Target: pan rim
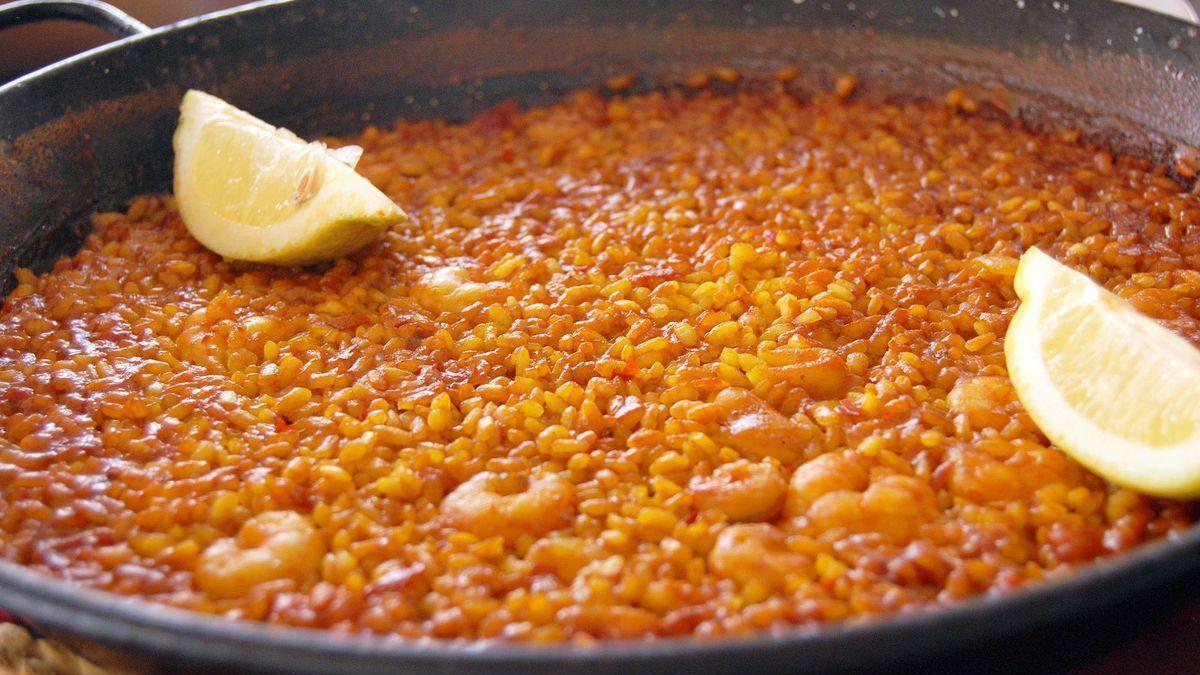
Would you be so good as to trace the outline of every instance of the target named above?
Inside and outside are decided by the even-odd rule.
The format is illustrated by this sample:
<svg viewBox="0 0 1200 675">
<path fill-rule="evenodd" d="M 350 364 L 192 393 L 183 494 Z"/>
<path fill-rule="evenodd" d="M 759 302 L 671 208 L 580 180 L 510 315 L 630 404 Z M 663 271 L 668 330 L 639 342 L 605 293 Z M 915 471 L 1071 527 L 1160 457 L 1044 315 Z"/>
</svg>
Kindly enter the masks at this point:
<svg viewBox="0 0 1200 675">
<path fill-rule="evenodd" d="M 1023 616 L 1023 626 L 1051 623 L 1055 618 L 1080 615 L 1081 597 L 1089 607 L 1108 606 L 1198 569 L 1191 560 L 1200 554 L 1200 523 L 1175 537 L 1146 544 L 1117 556 L 1096 561 L 1058 578 L 1039 582 L 1001 596 L 974 597 L 946 605 L 850 623 L 804 626 L 780 633 L 703 639 L 687 636 L 641 640 L 602 641 L 593 646 L 566 644 L 543 646 L 494 641 L 409 640 L 370 634 L 340 634 L 331 631 L 240 621 L 160 605 L 127 596 L 86 588 L 0 559 L 0 604 L 20 617 L 70 633 L 85 634 L 101 642 L 135 647 L 153 653 L 177 653 L 200 659 L 259 666 L 279 665 L 279 651 L 310 657 L 405 660 L 410 663 L 455 660 L 475 666 L 521 663 L 543 666 L 566 663 L 693 657 L 746 655 L 788 648 L 843 647 L 856 641 L 888 642 L 897 653 L 920 649 L 911 638 L 938 632 L 956 634 L 962 642 L 1004 635 L 1003 617 Z M 41 68 L 0 87 L 0 97 L 54 73 L 139 42 L 154 40 L 193 26 L 292 4 L 296 0 L 259 0 L 250 4 L 166 25 L 146 33 L 117 40 Z M 1115 10 L 1148 16 L 1146 20 L 1189 25 L 1177 19 L 1126 6 Z M 213 656 L 220 645 L 239 650 Z"/>
<path fill-rule="evenodd" d="M 465 664 L 483 665 L 517 661 L 540 665 L 580 661 L 675 658 L 684 653 L 690 656 L 758 652 L 785 647 L 837 646 L 855 640 L 904 642 L 909 638 L 958 629 L 963 642 L 1005 634 L 1003 617 L 1022 615 L 1025 627 L 1080 613 L 1080 597 L 1095 606 L 1108 606 L 1188 574 L 1188 556 L 1200 555 L 1200 526 L 1193 526 L 1179 535 L 1159 540 L 1064 573 L 1062 578 L 1042 580 L 1002 595 L 979 596 L 913 611 L 850 622 L 801 626 L 783 632 L 703 639 L 688 635 L 647 640 L 608 640 L 585 646 L 568 643 L 542 646 L 496 640 L 407 639 L 367 633 L 345 634 L 323 629 L 285 626 L 228 618 L 173 607 L 77 585 L 8 561 L 0 561 L 0 604 L 19 618 L 75 633 L 79 623 L 88 623 L 88 636 L 104 643 L 128 645 L 154 652 L 183 649 L 191 655 L 211 660 L 214 645 L 255 648 L 266 645 L 298 655 L 369 658 L 459 659 Z M 247 662 L 230 653 L 231 661 Z M 897 653 L 909 651 L 900 643 Z"/>
<path fill-rule="evenodd" d="M 130 44 L 148 41 L 198 25 L 226 19 L 232 16 L 241 16 L 272 7 L 294 4 L 297 0 L 255 0 L 246 4 L 189 18 L 152 28 L 147 31 L 113 40 L 44 65 L 4 83 L 0 83 L 0 96 L 22 89 L 60 70 L 64 70 L 110 52 L 123 50 Z"/>
</svg>

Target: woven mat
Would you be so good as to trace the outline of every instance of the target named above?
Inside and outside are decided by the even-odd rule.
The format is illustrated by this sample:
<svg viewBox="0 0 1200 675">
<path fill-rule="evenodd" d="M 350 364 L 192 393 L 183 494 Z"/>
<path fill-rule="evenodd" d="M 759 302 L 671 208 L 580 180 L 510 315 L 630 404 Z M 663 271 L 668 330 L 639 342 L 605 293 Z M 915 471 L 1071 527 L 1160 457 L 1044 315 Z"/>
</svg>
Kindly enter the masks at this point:
<svg viewBox="0 0 1200 675">
<path fill-rule="evenodd" d="M 33 638 L 26 629 L 11 623 L 0 623 L 0 675 L 114 675 L 110 672 L 97 666 L 58 643 L 51 640 Z"/>
</svg>

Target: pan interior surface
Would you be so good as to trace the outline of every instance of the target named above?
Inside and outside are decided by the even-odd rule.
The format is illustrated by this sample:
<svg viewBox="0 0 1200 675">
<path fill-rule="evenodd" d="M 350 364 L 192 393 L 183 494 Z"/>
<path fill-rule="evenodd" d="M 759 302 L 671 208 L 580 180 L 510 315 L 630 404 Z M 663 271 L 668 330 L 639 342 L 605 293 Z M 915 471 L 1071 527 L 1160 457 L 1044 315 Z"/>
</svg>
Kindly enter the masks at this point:
<svg viewBox="0 0 1200 675">
<path fill-rule="evenodd" d="M 21 264 L 41 271 L 76 247 L 88 229 L 87 214 L 121 205 L 137 194 L 167 190 L 170 173 L 170 140 L 182 92 L 197 87 L 305 135 L 344 133 L 401 118 L 465 119 L 505 100 L 537 106 L 619 74 L 638 73 L 640 89 L 678 83 L 697 70 L 729 65 L 750 76 L 767 76 L 779 67 L 798 67 L 804 85 L 826 90 L 840 73 L 860 74 L 869 95 L 940 96 L 952 85 L 968 84 L 1001 104 L 1006 113 L 1036 126 L 1070 123 L 1115 150 L 1165 160 L 1176 143 L 1200 144 L 1200 123 L 1190 112 L 1200 107 L 1200 34 L 1188 24 L 1098 0 L 1044 7 L 1041 3 L 967 3 L 955 10 L 881 2 L 695 4 L 680 2 L 646 2 L 633 13 L 625 3 L 467 2 L 448 7 L 433 3 L 358 1 L 333 5 L 301 0 L 272 2 L 183 23 L 85 54 L 0 88 L 0 279 L 0 291 L 12 290 L 12 269 Z"/>
<path fill-rule="evenodd" d="M 76 250 L 88 230 L 88 213 L 122 206 L 136 194 L 166 191 L 170 177 L 170 142 L 180 97 L 189 88 L 204 89 L 301 134 L 343 133 L 401 118 L 466 119 L 508 99 L 533 107 L 624 73 L 638 73 L 637 90 L 676 85 L 698 70 L 730 65 L 754 80 L 783 67 L 799 68 L 798 89 L 828 90 L 839 75 L 855 72 L 864 82 L 863 96 L 883 100 L 899 96 L 936 98 L 961 85 L 1005 114 L 1034 127 L 1074 126 L 1114 150 L 1167 162 L 1177 145 L 1200 145 L 1200 120 L 1189 113 L 1200 108 L 1200 35 L 1186 24 L 1094 0 L 1065 3 L 964 3 L 955 9 L 891 2 L 612 3 L 464 2 L 302 1 L 263 5 L 162 30 L 90 53 L 0 89 L 0 290 L 10 291 L 15 266 L 49 269 L 55 260 Z M 182 655 L 194 662 L 317 672 L 346 672 L 365 667 L 410 672 L 451 672 L 473 666 L 496 672 L 611 671 L 639 668 L 662 673 L 705 664 L 731 669 L 746 659 L 760 659 L 764 670 L 865 666 L 926 648 L 912 638 L 937 630 L 942 645 L 979 639 L 997 631 L 997 619 L 1049 622 L 1129 597 L 1183 573 L 1200 548 L 1196 528 L 1188 534 L 1008 600 L 970 603 L 939 613 L 790 636 L 720 644 L 615 645 L 592 651 L 463 648 L 310 635 L 302 631 L 240 626 L 82 592 L 5 565 L 0 566 L 0 603 L 52 632 L 142 653 L 135 668 L 163 667 L 162 659 Z"/>
</svg>

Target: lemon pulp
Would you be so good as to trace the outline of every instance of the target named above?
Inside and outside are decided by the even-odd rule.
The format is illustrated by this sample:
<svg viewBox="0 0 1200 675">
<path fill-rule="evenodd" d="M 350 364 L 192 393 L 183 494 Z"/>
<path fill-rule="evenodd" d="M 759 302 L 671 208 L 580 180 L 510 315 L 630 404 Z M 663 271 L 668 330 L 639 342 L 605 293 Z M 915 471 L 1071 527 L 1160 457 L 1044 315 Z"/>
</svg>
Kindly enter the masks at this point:
<svg viewBox="0 0 1200 675">
<path fill-rule="evenodd" d="M 272 126 L 211 95 L 193 90 L 185 94 L 175 138 L 175 193 L 181 216 L 190 233 L 207 247 L 227 258 L 278 264 L 305 264 L 346 255 L 370 242 L 391 225 L 404 219 L 406 215 L 388 197 L 355 172 L 346 157 L 357 158 L 355 151 L 331 151 L 318 143 L 307 143 L 290 132 Z"/>
</svg>

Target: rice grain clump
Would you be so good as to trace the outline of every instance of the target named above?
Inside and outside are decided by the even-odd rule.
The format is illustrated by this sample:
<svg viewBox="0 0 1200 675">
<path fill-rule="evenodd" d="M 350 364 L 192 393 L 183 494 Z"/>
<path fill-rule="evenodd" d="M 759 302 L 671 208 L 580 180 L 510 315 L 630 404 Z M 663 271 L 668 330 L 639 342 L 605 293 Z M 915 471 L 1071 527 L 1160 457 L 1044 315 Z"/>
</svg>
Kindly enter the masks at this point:
<svg viewBox="0 0 1200 675">
<path fill-rule="evenodd" d="M 1033 244 L 1080 269 L 1196 344 L 1200 338 L 1200 201 L 1150 164 L 1081 145 L 1071 133 L 1045 137 L 941 103 L 877 104 L 824 95 L 804 102 L 781 91 L 661 92 L 606 100 L 587 91 L 553 107 L 523 111 L 504 104 L 462 126 L 427 120 L 363 132 L 361 170 L 413 216 L 364 252 L 320 269 L 284 270 L 225 263 L 187 236 L 170 197 L 139 197 L 125 213 L 101 213 L 83 250 L 41 277 L 23 270 L 0 316 L 0 548 L 4 558 L 80 584 L 194 610 L 274 623 L 406 636 L 555 642 L 695 634 L 706 637 L 881 615 L 1011 590 L 1185 529 L 1198 516 L 1193 504 L 1154 500 L 1104 482 L 1048 444 L 1014 397 L 1003 357 L 1004 332 L 1017 303 L 1011 282 L 1019 254 Z"/>
</svg>

